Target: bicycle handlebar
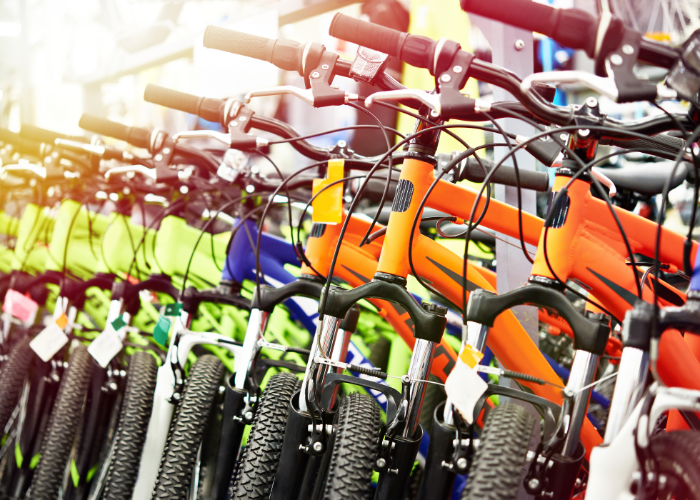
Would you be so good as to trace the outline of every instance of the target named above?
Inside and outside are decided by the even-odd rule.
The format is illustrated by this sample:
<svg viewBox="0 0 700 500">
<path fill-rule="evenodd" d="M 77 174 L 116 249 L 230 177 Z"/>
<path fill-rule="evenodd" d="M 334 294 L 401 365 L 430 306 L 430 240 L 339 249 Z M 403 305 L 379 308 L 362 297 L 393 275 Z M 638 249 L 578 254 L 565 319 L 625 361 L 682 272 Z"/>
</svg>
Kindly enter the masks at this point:
<svg viewBox="0 0 700 500">
<path fill-rule="evenodd" d="M 464 11 L 475 14 L 526 30 L 540 33 L 569 48 L 584 50 L 591 59 L 598 57 L 603 45 L 616 48 L 621 43 L 624 32 L 623 22 L 614 16 L 604 26 L 601 17 L 595 17 L 589 13 L 579 9 L 562 9 L 529 0 L 459 0 Z M 642 38 L 640 44 L 639 61 L 669 69 L 678 57 L 678 53 L 672 48 L 656 42 Z M 605 29 L 605 33 L 598 33 L 601 28 Z"/>
<path fill-rule="evenodd" d="M 144 94 L 144 100 L 156 104 L 196 115 L 207 121 L 221 123 L 225 125 L 225 111 L 226 101 L 220 99 L 201 97 L 158 86 L 150 83 L 146 88 Z"/>
<path fill-rule="evenodd" d="M 111 137 L 127 142 L 136 147 L 148 149 L 150 142 L 151 132 L 146 129 L 135 127 L 130 127 L 123 124 L 87 114 L 83 114 L 80 119 L 79 126 L 84 129 L 92 132 Z"/>
<path fill-rule="evenodd" d="M 433 59 L 438 42 L 426 37 L 410 34 L 375 24 L 359 20 L 339 13 L 334 16 L 328 34 L 337 38 L 379 51 L 398 58 L 410 65 L 427 69 L 433 74 L 434 70 Z"/>
<path fill-rule="evenodd" d="M 5 129 L 0 129 L 0 141 L 1 141 L 12 146 L 14 150 L 23 155 L 26 155 L 38 158 L 42 158 L 43 154 L 41 143 L 26 139 L 17 134 Z"/>
<path fill-rule="evenodd" d="M 296 71 L 303 75 L 304 65 L 304 53 L 305 45 L 295 41 L 287 40 L 271 39 L 214 26 L 208 26 L 205 31 L 203 41 L 204 47 L 211 48 L 249 57 L 269 62 L 285 70 Z"/>
<path fill-rule="evenodd" d="M 569 48 L 584 50 L 590 58 L 595 57 L 598 25 L 598 20 L 591 14 L 579 9 L 560 9 L 536 2 L 519 0 L 460 0 L 462 9 L 468 13 L 475 14 L 526 30 L 540 33 Z"/>
<path fill-rule="evenodd" d="M 22 138 L 40 143 L 44 143 L 53 145 L 56 139 L 67 139 L 82 142 L 88 142 L 84 137 L 76 136 L 71 136 L 38 127 L 32 125 L 22 124 L 19 134 Z"/>
</svg>

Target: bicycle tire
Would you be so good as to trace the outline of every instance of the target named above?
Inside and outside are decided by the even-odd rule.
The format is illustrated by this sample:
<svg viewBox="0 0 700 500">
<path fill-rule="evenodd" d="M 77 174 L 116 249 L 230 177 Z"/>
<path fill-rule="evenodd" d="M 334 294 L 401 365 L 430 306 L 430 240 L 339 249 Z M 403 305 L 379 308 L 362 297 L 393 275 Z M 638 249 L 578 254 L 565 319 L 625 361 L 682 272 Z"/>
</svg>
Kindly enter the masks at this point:
<svg viewBox="0 0 700 500">
<path fill-rule="evenodd" d="M 150 418 L 156 381 L 157 365 L 155 359 L 148 352 L 137 352 L 132 355 L 129 363 L 124 400 L 115 437 L 115 448 L 112 460 L 109 466 L 103 494 L 101 498 L 105 500 L 131 500 L 138 472 L 143 447 Z"/>
<path fill-rule="evenodd" d="M 486 420 L 477 451 L 468 475 L 469 479 L 461 497 L 462 500 L 512 500 L 516 498 L 523 474 L 527 454 L 535 425 L 535 420 L 522 405 L 511 404 L 503 404 L 491 410 Z"/>
<path fill-rule="evenodd" d="M 371 490 L 371 480 L 373 472 L 373 464 L 376 457 L 378 446 L 378 437 L 380 422 L 380 412 L 379 408 L 372 398 L 364 394 L 358 393 L 353 393 L 342 399 L 334 424 L 335 438 L 324 494 L 324 500 L 364 500 L 368 498 Z"/>
<path fill-rule="evenodd" d="M 684 430 L 659 434 L 651 439 L 650 445 L 652 454 L 658 466 L 658 474 L 668 476 L 679 488 L 673 490 L 673 497 L 678 498 L 683 498 L 687 500 L 700 500 L 700 461 L 696 458 L 700 456 L 700 432 Z"/>
<path fill-rule="evenodd" d="M 198 359 L 191 370 L 175 420 L 171 430 L 171 438 L 166 447 L 154 489 L 152 499 L 185 500 L 191 485 L 192 470 L 195 463 L 206 424 L 219 388 L 224 367 L 217 357 L 206 354 Z"/>
<path fill-rule="evenodd" d="M 28 335 L 25 336 L 14 345 L 5 364 L 0 372 L 0 433 L 4 430 L 13 412 L 19 401 L 24 384 L 25 378 L 34 354 L 29 345 L 31 339 Z"/>
<path fill-rule="evenodd" d="M 300 388 L 301 382 L 294 374 L 282 372 L 271 377 L 262 396 L 254 418 L 253 424 L 244 453 L 237 468 L 230 498 L 234 500 L 255 500 L 268 498 L 272 487 L 279 462 L 287 421 L 290 397 Z"/>
<path fill-rule="evenodd" d="M 73 350 L 70 356 L 67 369 L 62 379 L 41 450 L 41 458 L 32 479 L 27 496 L 33 500 L 53 500 L 57 498 L 77 431 L 92 372 L 92 362 L 86 346 L 80 345 Z"/>
</svg>

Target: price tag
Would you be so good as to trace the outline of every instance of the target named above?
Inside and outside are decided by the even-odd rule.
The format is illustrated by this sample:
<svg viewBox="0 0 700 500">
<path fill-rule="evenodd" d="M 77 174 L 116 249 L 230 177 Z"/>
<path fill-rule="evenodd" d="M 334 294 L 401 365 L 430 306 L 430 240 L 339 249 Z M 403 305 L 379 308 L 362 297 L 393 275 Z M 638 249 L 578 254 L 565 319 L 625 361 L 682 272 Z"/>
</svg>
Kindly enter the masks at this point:
<svg viewBox="0 0 700 500">
<path fill-rule="evenodd" d="M 338 224 L 342 222 L 343 206 L 343 182 L 337 182 L 344 177 L 344 160 L 340 159 L 328 160 L 327 176 L 326 179 L 314 179 L 313 184 L 313 195 L 316 196 L 312 203 L 313 210 L 312 219 L 314 223 L 331 224 Z M 324 190 L 328 185 L 333 185 Z"/>
<path fill-rule="evenodd" d="M 154 340 L 163 346 L 167 344 L 169 330 L 171 325 L 171 321 L 164 316 L 160 315 L 158 321 L 153 332 L 153 336 Z"/>
<path fill-rule="evenodd" d="M 454 368 L 446 380 L 445 389 L 451 403 L 455 406 L 462 416 L 469 424 L 473 423 L 473 416 L 475 407 L 477 402 L 487 389 L 488 385 L 478 374 L 475 368 L 483 356 L 479 351 L 467 345 L 458 358 Z"/>
<path fill-rule="evenodd" d="M 29 346 L 44 362 L 48 362 L 60 349 L 68 343 L 69 338 L 56 323 L 52 323 L 45 328 L 30 342 Z"/>
<path fill-rule="evenodd" d="M 183 307 L 183 303 L 171 303 L 165 305 L 165 307 L 163 315 L 167 317 L 179 317 Z"/>
<path fill-rule="evenodd" d="M 124 322 L 123 315 L 119 315 L 115 320 L 111 322 L 111 324 L 112 328 L 116 331 L 118 331 L 122 328 L 127 324 L 125 320 Z"/>
<path fill-rule="evenodd" d="M 123 346 L 118 334 L 110 324 L 99 336 L 92 341 L 88 348 L 88 352 L 102 368 L 106 368 L 113 358 L 122 350 Z"/>
<path fill-rule="evenodd" d="M 65 313 L 61 313 L 61 314 L 55 321 L 56 325 L 57 325 L 63 330 L 64 330 L 68 323 L 68 318 Z"/>
<path fill-rule="evenodd" d="M 29 297 L 22 294 L 15 290 L 9 289 L 6 294 L 5 300 L 3 303 L 3 311 L 7 312 L 16 318 L 22 321 L 27 325 L 33 324 L 35 319 L 38 308 L 38 304 Z"/>
</svg>

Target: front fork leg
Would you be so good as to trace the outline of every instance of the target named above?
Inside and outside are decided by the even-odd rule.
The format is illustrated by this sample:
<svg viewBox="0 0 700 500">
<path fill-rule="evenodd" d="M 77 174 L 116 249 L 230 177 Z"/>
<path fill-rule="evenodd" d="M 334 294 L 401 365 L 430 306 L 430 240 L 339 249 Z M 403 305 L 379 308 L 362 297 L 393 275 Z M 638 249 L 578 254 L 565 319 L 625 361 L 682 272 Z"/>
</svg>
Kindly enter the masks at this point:
<svg viewBox="0 0 700 500">
<path fill-rule="evenodd" d="M 405 412 L 400 411 L 404 416 L 404 420 L 395 431 L 395 437 L 385 438 L 381 444 L 381 451 L 376 464 L 381 471 L 376 490 L 375 499 L 380 500 L 397 500 L 402 498 L 405 487 L 409 480 L 423 435 L 423 429 L 418 422 L 432 364 L 436 343 L 418 338 L 415 343 L 407 377 L 408 389 L 407 397 L 402 403 L 405 407 Z"/>
</svg>

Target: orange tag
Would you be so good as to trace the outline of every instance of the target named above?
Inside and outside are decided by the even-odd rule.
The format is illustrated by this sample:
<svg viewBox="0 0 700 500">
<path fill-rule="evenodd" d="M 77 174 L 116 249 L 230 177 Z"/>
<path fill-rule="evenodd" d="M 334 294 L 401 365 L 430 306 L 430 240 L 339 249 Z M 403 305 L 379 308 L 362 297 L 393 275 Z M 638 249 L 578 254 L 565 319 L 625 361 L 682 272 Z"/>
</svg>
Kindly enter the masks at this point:
<svg viewBox="0 0 700 500">
<path fill-rule="evenodd" d="M 65 329 L 65 328 L 68 323 L 68 319 L 65 313 L 62 313 L 55 321 L 56 325 L 59 326 L 62 330 Z"/>
<path fill-rule="evenodd" d="M 342 222 L 343 206 L 343 182 L 333 183 L 342 179 L 344 174 L 344 159 L 328 160 L 327 179 L 315 179 L 313 182 L 313 195 L 315 196 L 320 193 L 312 203 L 313 210 L 312 219 L 314 223 L 329 224 L 338 224 Z M 334 184 L 326 189 L 323 189 L 332 184 Z"/>
<path fill-rule="evenodd" d="M 471 346 L 467 344 L 459 356 L 460 360 L 470 368 L 473 368 L 480 362 L 484 355 L 479 351 Z"/>
</svg>

